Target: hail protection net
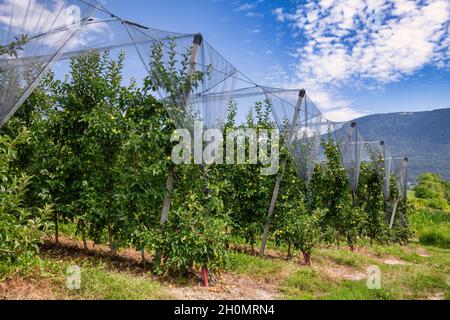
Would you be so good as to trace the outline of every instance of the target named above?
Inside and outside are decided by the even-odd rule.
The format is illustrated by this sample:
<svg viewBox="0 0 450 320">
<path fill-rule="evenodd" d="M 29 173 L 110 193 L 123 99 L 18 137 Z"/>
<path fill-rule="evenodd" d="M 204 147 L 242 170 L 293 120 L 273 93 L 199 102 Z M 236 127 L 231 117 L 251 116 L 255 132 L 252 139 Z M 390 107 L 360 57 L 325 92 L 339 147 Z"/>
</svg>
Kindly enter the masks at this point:
<svg viewBox="0 0 450 320">
<path fill-rule="evenodd" d="M 291 157 L 295 164 L 300 176 L 305 182 L 309 182 L 313 174 L 315 166 L 318 164 L 320 150 L 321 140 L 331 123 L 327 121 L 318 108 L 304 92 L 299 90 L 287 90 L 283 91 L 279 89 L 269 88 L 264 88 L 267 94 L 271 103 L 271 109 L 279 130 L 284 135 L 287 147 Z"/>
<path fill-rule="evenodd" d="M 305 182 L 311 179 L 315 166 L 318 162 L 319 156 L 319 151 L 321 139 L 326 132 L 331 123 L 326 120 L 310 98 L 304 94 L 300 94 L 300 90 L 294 90 L 257 86 L 245 87 L 243 81 L 238 76 L 235 84 L 238 88 L 232 91 L 210 93 L 203 96 L 197 95 L 192 97 L 191 102 L 195 104 L 202 102 L 204 98 L 208 104 L 218 104 L 220 101 L 220 106 L 232 104 L 236 107 L 237 118 L 238 122 L 244 122 L 249 111 L 255 108 L 256 104 L 267 105 L 270 109 L 271 116 L 270 121 L 277 127 L 300 176 Z"/>
<path fill-rule="evenodd" d="M 351 122 L 347 123 L 335 123 L 333 134 L 341 156 L 342 163 L 349 181 L 350 186 L 354 194 L 356 193 L 358 187 L 362 152 L 364 145 L 363 139 L 358 131 L 358 127 L 356 122 Z"/>
<path fill-rule="evenodd" d="M 158 93 L 166 109 L 178 128 L 193 129 L 194 121 L 201 121 L 205 128 L 219 128 L 224 120 L 227 108 L 227 99 L 214 99 L 209 96 L 216 94 L 229 95 L 233 90 L 237 70 L 227 61 L 211 46 L 204 40 L 200 34 L 188 35 L 168 34 L 164 37 L 150 43 L 144 41 L 150 37 L 143 28 L 133 25 L 126 25 L 127 30 L 139 54 L 141 60 L 147 69 L 153 89 Z"/>
<path fill-rule="evenodd" d="M 395 176 L 399 193 L 400 193 L 404 200 L 408 199 L 407 198 L 408 176 L 408 172 L 409 158 L 388 158 L 387 161 L 387 167 L 388 181 L 391 176 Z M 390 185 L 387 190 L 385 195 L 389 196 L 390 192 Z"/>
<path fill-rule="evenodd" d="M 92 50 L 124 50 L 138 67 L 132 73 L 148 84 L 161 101 L 178 128 L 184 128 L 193 131 L 195 121 L 200 121 L 204 128 L 222 128 L 231 103 L 237 103 L 237 121 L 244 122 L 247 113 L 258 103 L 268 103 L 275 123 L 284 139 L 301 178 L 307 182 L 311 179 L 315 166 L 324 156 L 320 146 L 321 139 L 328 139 L 328 130 L 335 140 L 353 192 L 357 191 L 361 161 L 371 161 L 382 154 L 385 173 L 384 193 L 388 198 L 390 190 L 390 177 L 393 172 L 397 175 L 400 189 L 406 199 L 407 173 L 407 161 L 396 162 L 388 153 L 385 146 L 375 143 L 365 143 L 358 131 L 357 123 L 330 123 L 306 94 L 299 95 L 300 90 L 290 90 L 259 86 L 247 78 L 225 59 L 199 34 L 188 34 L 164 31 L 150 28 L 119 18 L 98 4 L 96 0 L 3 0 L 0 5 L 1 52 L 0 57 L 0 127 L 8 120 L 38 84 L 40 79 L 55 61 L 76 56 Z M 14 53 L 6 50 L 15 41 L 18 48 Z"/>
<path fill-rule="evenodd" d="M 89 19 L 90 15 L 95 11 L 97 4 L 96 0 L 3 0 L 0 5 L 1 50 L 0 55 L 0 127 L 8 120 L 38 84 L 41 78 L 67 47 L 75 45 L 73 41 L 75 36 Z"/>
</svg>

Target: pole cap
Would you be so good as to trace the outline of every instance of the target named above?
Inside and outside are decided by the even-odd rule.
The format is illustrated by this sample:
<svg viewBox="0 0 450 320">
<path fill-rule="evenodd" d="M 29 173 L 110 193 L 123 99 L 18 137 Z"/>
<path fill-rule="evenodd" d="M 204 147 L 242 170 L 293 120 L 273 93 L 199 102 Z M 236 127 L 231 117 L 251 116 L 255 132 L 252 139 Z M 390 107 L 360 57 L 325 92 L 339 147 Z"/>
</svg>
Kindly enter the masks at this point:
<svg viewBox="0 0 450 320">
<path fill-rule="evenodd" d="M 203 38 L 203 37 L 201 33 L 198 33 L 194 35 L 193 44 L 200 45 L 202 44 Z"/>
<path fill-rule="evenodd" d="M 299 92 L 299 97 L 300 97 L 304 98 L 306 94 L 306 93 L 305 89 L 301 89 Z"/>
<path fill-rule="evenodd" d="M 384 141 L 380 141 L 380 145 L 383 146 L 384 146 L 385 142 Z"/>
<path fill-rule="evenodd" d="M 352 122 L 351 123 L 351 127 L 354 128 L 356 127 L 356 122 L 354 121 Z"/>
</svg>

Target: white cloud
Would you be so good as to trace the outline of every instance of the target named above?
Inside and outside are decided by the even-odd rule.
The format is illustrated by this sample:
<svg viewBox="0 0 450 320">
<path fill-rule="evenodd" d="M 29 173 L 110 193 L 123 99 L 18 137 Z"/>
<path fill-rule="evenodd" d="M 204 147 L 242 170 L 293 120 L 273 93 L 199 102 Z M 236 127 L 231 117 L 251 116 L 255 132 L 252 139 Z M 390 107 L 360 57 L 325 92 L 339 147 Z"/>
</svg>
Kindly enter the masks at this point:
<svg viewBox="0 0 450 320">
<path fill-rule="evenodd" d="M 295 13 L 286 13 L 282 7 L 273 12 L 279 22 L 289 21 L 295 29 L 300 30 L 307 40 L 297 51 L 299 61 L 297 69 L 297 75 L 299 79 L 309 78 L 319 83 L 338 85 L 356 81 L 363 82 L 367 80 L 385 83 L 399 80 L 406 75 L 410 75 L 428 64 L 448 64 L 450 44 L 449 37 L 450 3 L 445 0 L 414 1 L 406 0 L 377 0 L 373 1 L 361 0 L 325 1 L 310 1 L 306 5 L 298 6 Z"/>
<path fill-rule="evenodd" d="M 334 122 L 348 122 L 348 121 L 357 119 L 363 116 L 367 115 L 367 114 L 356 110 L 351 108 L 336 108 L 338 109 L 329 110 L 325 111 L 324 114 L 327 119 Z"/>
<path fill-rule="evenodd" d="M 309 80 L 300 81 L 291 77 L 287 71 L 279 64 L 274 64 L 269 70 L 265 76 L 264 81 L 271 86 L 289 89 L 294 89 L 305 88 L 308 95 L 323 113 L 327 119 L 336 122 L 349 121 L 368 114 L 365 112 L 357 110 L 351 107 L 351 101 L 345 99 L 339 94 L 338 90 L 331 88 L 313 81 Z"/>
<path fill-rule="evenodd" d="M 247 12 L 246 15 L 248 17 L 263 18 L 264 16 L 264 14 L 255 12 Z"/>
<path fill-rule="evenodd" d="M 432 65 L 442 68 L 450 68 L 450 0 L 310 0 L 306 4 L 298 5 L 294 11 L 289 12 L 284 8 L 277 8 L 272 12 L 277 21 L 291 25 L 291 35 L 298 33 L 304 41 L 291 55 L 295 61 L 295 77 L 289 77 L 277 72 L 281 79 L 289 79 L 287 86 L 295 88 L 304 87 L 317 105 L 330 120 L 339 121 L 350 120 L 364 115 L 366 112 L 356 111 L 352 106 L 352 101 L 343 98 L 338 89 L 343 87 L 362 88 L 378 88 L 386 83 L 398 81 L 407 76 L 412 75 L 427 65 Z"/>
<path fill-rule="evenodd" d="M 285 20 L 285 18 L 284 9 L 282 8 L 277 8 L 273 10 L 273 13 L 276 17 L 277 21 L 282 22 L 286 21 Z"/>
<path fill-rule="evenodd" d="M 248 11 L 256 7 L 256 4 L 254 3 L 245 3 L 240 5 L 233 10 L 237 11 Z"/>
</svg>

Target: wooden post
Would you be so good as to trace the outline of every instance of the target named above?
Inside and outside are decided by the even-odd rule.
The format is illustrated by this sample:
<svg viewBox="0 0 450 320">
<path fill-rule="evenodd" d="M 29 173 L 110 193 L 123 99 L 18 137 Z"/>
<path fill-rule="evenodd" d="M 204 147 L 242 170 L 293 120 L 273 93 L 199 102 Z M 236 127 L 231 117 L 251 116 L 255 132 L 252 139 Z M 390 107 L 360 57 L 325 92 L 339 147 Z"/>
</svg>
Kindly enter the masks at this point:
<svg viewBox="0 0 450 320">
<path fill-rule="evenodd" d="M 282 163 L 282 171 L 278 173 L 269 209 L 267 216 L 267 220 L 265 224 L 263 236 L 259 254 L 260 256 L 264 256 L 265 249 L 267 244 L 268 237 L 271 224 L 271 220 L 275 207 L 277 199 L 279 194 L 281 182 L 283 177 L 287 161 L 285 158 Z M 297 104 L 295 108 L 293 118 L 291 124 L 287 141 L 288 152 L 291 148 L 295 132 L 295 128 L 301 109 L 302 102 L 305 97 L 306 93 L 303 88 L 299 93 Z"/>
<path fill-rule="evenodd" d="M 403 177 L 405 185 L 405 191 L 403 195 L 404 208 L 406 208 L 407 202 L 407 196 L 408 178 L 408 170 L 409 160 L 406 156 L 404 159 L 403 165 L 404 171 L 404 175 Z M 401 211 L 402 221 L 405 227 L 409 226 L 408 225 L 405 214 L 406 211 Z"/>
<path fill-rule="evenodd" d="M 390 220 L 389 228 L 392 229 L 393 227 L 394 222 L 397 208 L 399 200 L 400 199 L 396 199 L 393 206 L 392 214 Z"/>
<path fill-rule="evenodd" d="M 54 227 L 55 227 L 54 231 L 55 243 L 59 244 L 59 236 L 58 219 L 58 214 L 56 213 L 54 213 L 53 217 L 54 223 Z"/>
<path fill-rule="evenodd" d="M 388 170 L 387 166 L 386 149 L 386 145 L 384 141 L 381 141 L 380 144 L 381 144 L 383 148 L 383 152 L 384 170 L 384 183 L 383 190 L 385 201 L 385 208 L 386 214 L 390 214 L 388 213 L 389 203 L 389 187 L 388 187 L 390 183 L 390 170 Z"/>
<path fill-rule="evenodd" d="M 166 193 L 164 197 L 162 211 L 160 221 L 161 226 L 163 227 L 167 221 L 171 203 L 171 195 L 173 188 L 174 178 L 174 174 L 173 170 L 170 170 L 166 182 Z M 202 34 L 196 34 L 194 36 L 190 62 L 188 71 L 188 75 L 190 78 L 195 71 L 195 68 L 198 52 L 203 40 Z M 189 99 L 190 90 L 184 93 L 184 99 L 186 105 Z"/>
<path fill-rule="evenodd" d="M 349 137 L 350 141 L 350 146 L 351 148 L 352 138 L 353 132 L 355 132 L 355 169 L 354 167 L 355 171 L 351 174 L 353 174 L 353 178 L 355 179 L 356 173 L 357 160 L 356 156 L 358 148 L 357 141 L 357 123 L 352 121 L 351 126 L 352 129 L 351 129 Z M 353 188 L 352 183 L 352 181 L 349 181 L 352 189 L 352 204 L 353 208 L 355 206 L 355 202 L 356 192 Z"/>
<path fill-rule="evenodd" d="M 173 189 L 173 181 L 174 177 L 173 172 L 174 171 L 170 170 L 166 183 L 166 193 L 164 197 L 163 204 L 162 215 L 161 213 L 160 224 L 162 226 L 164 226 L 167 220 L 171 202 L 171 193 Z"/>
<path fill-rule="evenodd" d="M 397 180 L 397 184 L 401 186 L 402 183 L 407 185 L 407 176 L 408 162 L 408 158 L 404 158 L 403 161 L 402 168 L 398 180 L 403 180 L 400 184 Z M 390 221 L 389 228 L 392 230 L 396 212 L 400 199 L 396 199 L 394 204 L 392 213 Z M 402 200 L 406 205 L 407 195 L 407 190 L 403 191 L 404 190 L 400 190 L 402 193 Z M 402 221 L 405 226 L 407 225 L 406 218 L 403 212 L 401 212 L 401 215 Z"/>
<path fill-rule="evenodd" d="M 203 283 L 204 287 L 209 287 L 209 282 L 208 269 L 207 267 L 203 267 L 202 270 L 202 275 Z"/>
</svg>

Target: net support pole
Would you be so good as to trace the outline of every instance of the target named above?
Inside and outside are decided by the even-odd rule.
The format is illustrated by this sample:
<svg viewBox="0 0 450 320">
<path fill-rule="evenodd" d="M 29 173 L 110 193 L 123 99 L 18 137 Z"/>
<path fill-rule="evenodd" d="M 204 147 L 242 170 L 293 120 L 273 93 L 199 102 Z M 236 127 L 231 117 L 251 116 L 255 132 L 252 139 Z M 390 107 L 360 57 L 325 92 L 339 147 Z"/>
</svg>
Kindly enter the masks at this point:
<svg viewBox="0 0 450 320">
<path fill-rule="evenodd" d="M 383 176 L 383 192 L 385 212 L 387 212 L 389 195 L 388 188 L 388 182 L 389 176 L 388 174 L 386 149 L 386 145 L 384 141 L 380 141 L 380 144 L 382 148 L 383 156 L 383 167 L 384 171 Z"/>
<path fill-rule="evenodd" d="M 408 158 L 404 158 L 402 164 L 402 166 L 399 173 L 396 173 L 399 175 L 397 179 L 397 184 L 400 189 L 401 195 L 401 201 L 402 201 L 404 205 L 406 205 L 407 197 L 407 174 L 408 162 Z M 393 206 L 393 209 L 390 221 L 389 228 L 392 229 L 393 227 L 394 222 L 397 208 L 400 201 L 400 199 L 396 199 Z M 402 222 L 405 226 L 407 225 L 406 220 L 406 216 L 405 218 L 404 212 L 400 212 L 401 218 L 402 218 Z"/>
<path fill-rule="evenodd" d="M 390 221 L 389 228 L 392 229 L 393 227 L 393 226 L 395 219 L 396 212 L 398 204 L 400 200 L 398 199 L 397 198 L 394 202 L 391 216 Z"/>
<path fill-rule="evenodd" d="M 280 190 L 281 183 L 287 163 L 286 157 L 282 162 L 282 171 L 278 173 L 275 184 L 270 205 L 267 216 L 267 220 L 265 224 L 259 255 L 264 256 L 271 224 L 271 220 L 279 194 Z M 306 91 L 302 89 L 299 93 L 299 95 L 291 124 L 287 141 L 287 146 L 288 152 L 290 151 L 294 137 L 296 124 L 301 110 L 301 106 L 306 95 Z"/>
<path fill-rule="evenodd" d="M 174 172 L 172 168 L 170 168 L 166 183 L 166 191 L 163 202 L 163 206 L 160 221 L 160 225 L 163 227 L 167 221 L 170 208 L 171 204 L 171 194 L 173 189 L 174 179 Z M 188 75 L 190 78 L 195 71 L 196 62 L 198 54 L 199 48 L 201 46 L 203 39 L 201 34 L 196 34 L 194 37 L 191 55 L 188 72 Z M 184 106 L 185 108 L 189 100 L 190 90 L 184 93 Z"/>
<path fill-rule="evenodd" d="M 403 197 L 404 207 L 402 207 L 406 210 L 407 201 L 408 197 L 407 189 L 408 185 L 408 172 L 409 160 L 406 156 L 406 158 L 404 158 L 403 166 L 404 172 L 403 180 L 404 178 L 404 187 L 405 189 L 403 193 Z M 401 213 L 402 221 L 405 227 L 409 226 L 408 225 L 406 217 L 406 211 L 402 211 Z"/>
<path fill-rule="evenodd" d="M 357 123 L 352 121 L 351 125 L 352 131 L 351 130 L 350 142 L 351 144 L 351 135 L 352 137 L 354 131 L 355 135 L 355 158 L 354 160 L 355 162 L 353 174 L 353 181 L 349 181 L 352 189 L 352 201 L 353 207 L 355 207 L 356 197 L 356 185 L 352 185 L 352 184 L 356 184 L 356 174 L 358 166 L 357 160 L 358 146 L 358 141 L 357 136 L 358 138 Z"/>
</svg>

